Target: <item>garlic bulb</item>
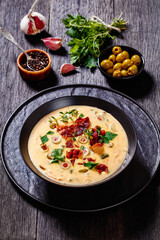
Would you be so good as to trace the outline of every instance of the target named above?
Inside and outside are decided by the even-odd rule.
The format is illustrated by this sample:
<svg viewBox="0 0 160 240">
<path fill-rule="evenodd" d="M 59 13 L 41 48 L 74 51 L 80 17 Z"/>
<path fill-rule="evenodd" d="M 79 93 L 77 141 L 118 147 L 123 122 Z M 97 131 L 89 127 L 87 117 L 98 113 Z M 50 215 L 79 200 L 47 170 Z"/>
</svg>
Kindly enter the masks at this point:
<svg viewBox="0 0 160 240">
<path fill-rule="evenodd" d="M 28 35 L 34 35 L 41 32 L 44 28 L 46 24 L 46 18 L 41 14 L 37 12 L 30 12 L 32 13 L 25 15 L 27 16 L 24 16 L 20 23 L 20 27 L 23 32 Z"/>
</svg>

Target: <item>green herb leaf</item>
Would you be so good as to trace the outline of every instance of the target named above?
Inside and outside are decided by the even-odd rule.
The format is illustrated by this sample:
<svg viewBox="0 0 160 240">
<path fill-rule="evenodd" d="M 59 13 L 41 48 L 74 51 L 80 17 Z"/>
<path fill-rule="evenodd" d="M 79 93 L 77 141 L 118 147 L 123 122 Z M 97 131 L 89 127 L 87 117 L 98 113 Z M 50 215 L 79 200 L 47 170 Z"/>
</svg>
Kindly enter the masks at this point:
<svg viewBox="0 0 160 240">
<path fill-rule="evenodd" d="M 88 138 L 89 140 L 92 135 L 92 130 L 90 129 L 86 129 L 88 130 L 84 130 L 84 134 L 88 135 Z"/>
<path fill-rule="evenodd" d="M 48 135 L 45 135 L 41 137 L 41 140 L 43 144 L 49 140 L 47 136 Z"/>
<path fill-rule="evenodd" d="M 81 146 L 80 149 L 83 150 L 86 148 L 83 146 Z"/>
<path fill-rule="evenodd" d="M 107 143 L 108 143 L 115 138 L 118 134 L 117 134 L 110 132 L 106 132 L 104 136 L 100 135 L 101 139 L 102 142 Z"/>
<path fill-rule="evenodd" d="M 101 128 L 102 127 L 98 126 L 97 127 L 98 136 L 100 134 Z"/>
<path fill-rule="evenodd" d="M 51 152 L 51 157 L 55 157 L 60 156 L 62 155 L 63 149 L 53 149 L 52 154 Z"/>
<path fill-rule="evenodd" d="M 53 135 L 55 133 L 53 131 L 49 131 L 48 130 L 47 135 Z"/>
<path fill-rule="evenodd" d="M 82 114 L 80 114 L 79 117 L 83 118 L 85 116 Z"/>
<path fill-rule="evenodd" d="M 57 161 L 64 161 L 65 157 L 65 156 L 62 155 L 63 149 L 53 149 L 52 154 L 51 152 L 51 157 L 53 157 L 54 158 L 51 163 L 57 163 Z"/>
<path fill-rule="evenodd" d="M 87 162 L 89 163 L 84 163 L 84 166 L 89 167 L 89 169 L 92 169 L 98 165 L 100 163 Z"/>
<path fill-rule="evenodd" d="M 60 162 L 56 159 L 53 159 L 50 163 L 50 164 L 53 163 L 58 163 Z"/>
<path fill-rule="evenodd" d="M 105 23 L 98 18 L 91 20 L 77 14 L 76 16 L 68 15 L 67 14 L 67 18 L 63 19 L 62 21 L 67 29 L 66 34 L 72 38 L 70 42 L 67 44 L 71 47 L 70 52 L 70 60 L 71 64 L 74 64 L 88 67 L 89 68 L 95 68 L 97 65 L 97 60 L 100 54 L 101 50 L 102 49 L 100 49 L 109 38 L 113 39 L 116 37 L 113 35 L 112 26 L 115 30 L 115 26 L 118 30 L 124 30 L 126 27 L 126 23 L 123 18 L 113 19 L 111 25 L 105 25 Z"/>
<path fill-rule="evenodd" d="M 52 119 L 54 119 L 54 120 L 58 126 L 58 120 L 54 116 L 51 116 L 51 118 L 49 118 L 49 121 L 51 124 L 53 121 Z M 51 118 L 53 118 L 51 119 Z"/>
</svg>

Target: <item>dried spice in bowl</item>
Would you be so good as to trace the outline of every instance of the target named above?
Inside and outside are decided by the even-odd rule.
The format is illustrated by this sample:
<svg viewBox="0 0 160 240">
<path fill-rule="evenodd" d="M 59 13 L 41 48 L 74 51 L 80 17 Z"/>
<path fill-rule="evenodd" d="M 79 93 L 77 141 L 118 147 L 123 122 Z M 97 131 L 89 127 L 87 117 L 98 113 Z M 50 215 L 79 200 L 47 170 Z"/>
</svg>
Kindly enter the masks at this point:
<svg viewBox="0 0 160 240">
<path fill-rule="evenodd" d="M 35 62 L 31 60 L 29 60 L 29 66 L 33 69 L 34 69 L 33 71 L 38 71 L 43 69 L 46 68 L 49 62 L 49 60 L 47 56 L 48 55 L 46 55 L 42 52 L 36 51 L 32 51 L 28 53 L 29 56 L 34 59 L 38 60 L 40 60 Z M 27 62 L 26 64 L 27 60 L 25 56 L 23 57 L 25 58 L 23 58 L 21 63 L 20 63 L 23 68 L 29 71 L 32 71 L 29 67 L 28 69 Z"/>
<path fill-rule="evenodd" d="M 30 57 L 34 58 L 32 59 L 37 59 L 41 62 L 40 64 L 36 61 L 35 63 L 33 60 L 33 62 L 29 60 L 29 66 L 36 70 L 31 70 L 31 69 L 27 67 L 26 61 L 26 57 L 24 53 L 21 53 L 18 58 L 17 60 L 17 64 L 21 75 L 24 79 L 32 81 L 36 81 L 41 80 L 45 78 L 49 75 L 51 68 L 51 59 L 49 55 L 49 54 L 42 50 L 38 49 L 31 49 L 26 51 Z"/>
</svg>

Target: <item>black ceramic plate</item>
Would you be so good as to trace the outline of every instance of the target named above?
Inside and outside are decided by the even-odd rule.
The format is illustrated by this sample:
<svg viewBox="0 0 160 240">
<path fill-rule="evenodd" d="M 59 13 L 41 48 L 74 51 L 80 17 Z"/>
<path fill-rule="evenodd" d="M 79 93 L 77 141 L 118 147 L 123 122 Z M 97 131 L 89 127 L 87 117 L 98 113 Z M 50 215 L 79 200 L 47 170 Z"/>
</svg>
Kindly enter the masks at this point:
<svg viewBox="0 0 160 240">
<path fill-rule="evenodd" d="M 56 184 L 57 183 L 55 181 L 48 178 L 39 171 L 36 169 L 29 156 L 28 149 L 28 140 L 31 132 L 33 128 L 38 122 L 39 120 L 48 114 L 53 111 L 67 106 L 80 105 L 86 105 L 90 106 L 97 107 L 111 114 L 120 122 L 124 129 L 127 135 L 128 141 L 129 146 L 128 153 L 126 156 L 126 158 L 120 167 L 117 171 L 107 178 L 101 181 L 97 182 L 97 184 L 100 183 L 104 183 L 104 181 L 110 180 L 114 177 L 121 173 L 127 167 L 131 161 L 134 155 L 136 148 L 137 141 L 135 132 L 133 126 L 130 122 L 130 121 L 124 112 L 120 109 L 114 105 L 106 101 L 100 99 L 87 96 L 67 96 L 69 97 L 64 97 L 56 99 L 54 99 L 44 104 L 39 107 L 33 112 L 31 114 L 26 121 L 23 126 L 22 129 L 20 136 L 20 147 L 22 154 L 23 157 L 25 161 L 32 171 L 36 173 L 36 174 L 44 179 L 54 183 Z M 91 186 L 96 183 L 94 183 L 87 185 L 83 185 L 86 187 Z M 83 187 L 81 186 L 73 185 L 72 187 Z M 68 186 L 72 186 L 70 185 L 65 185 L 65 187 Z M 62 184 L 58 183 L 57 184 L 61 185 Z"/>
<path fill-rule="evenodd" d="M 146 111 L 130 98 L 118 92 L 103 87 L 86 85 L 71 85 L 69 86 L 62 86 L 48 89 L 39 93 L 22 104 L 12 115 L 5 126 L 2 136 L 1 142 L 2 160 L 7 173 L 16 186 L 29 196 L 39 202 L 58 209 L 63 209 L 71 211 L 95 211 L 110 208 L 129 200 L 140 192 L 147 186 L 154 176 L 159 165 L 160 157 L 160 138 L 158 128 L 153 120 Z M 97 186 L 84 189 L 80 193 L 78 189 L 72 189 L 68 188 L 62 189 L 58 186 L 45 181 L 32 172 L 27 166 L 22 158 L 19 146 L 19 139 L 22 127 L 25 122 L 32 112 L 44 103 L 60 97 L 71 96 L 77 96 L 80 95 L 91 96 L 110 102 L 122 110 L 128 116 L 136 131 L 138 142 L 133 161 L 119 176 L 108 182 Z M 148 135 L 153 140 L 148 142 Z"/>
</svg>

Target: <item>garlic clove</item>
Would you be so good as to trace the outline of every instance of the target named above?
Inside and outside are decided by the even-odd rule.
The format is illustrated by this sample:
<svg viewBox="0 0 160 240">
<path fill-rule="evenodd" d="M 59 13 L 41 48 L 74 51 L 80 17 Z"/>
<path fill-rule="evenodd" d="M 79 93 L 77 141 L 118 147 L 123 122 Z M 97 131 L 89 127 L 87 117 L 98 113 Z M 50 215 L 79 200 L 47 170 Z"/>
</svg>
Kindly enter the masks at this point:
<svg viewBox="0 0 160 240">
<path fill-rule="evenodd" d="M 41 32 L 44 28 L 46 24 L 46 18 L 41 14 L 37 12 L 32 12 L 30 15 L 26 14 L 28 15 L 24 16 L 20 23 L 20 27 L 23 32 L 28 35 L 34 35 Z"/>
<path fill-rule="evenodd" d="M 63 64 L 60 69 L 60 73 L 62 74 L 66 74 L 75 70 L 77 68 L 73 65 L 68 63 L 64 64 Z"/>
<path fill-rule="evenodd" d="M 47 47 L 51 50 L 55 50 L 53 51 L 60 49 L 62 45 L 62 38 L 56 37 L 57 38 L 52 37 L 48 37 L 48 38 L 41 39 L 44 43 L 46 46 Z"/>
</svg>

